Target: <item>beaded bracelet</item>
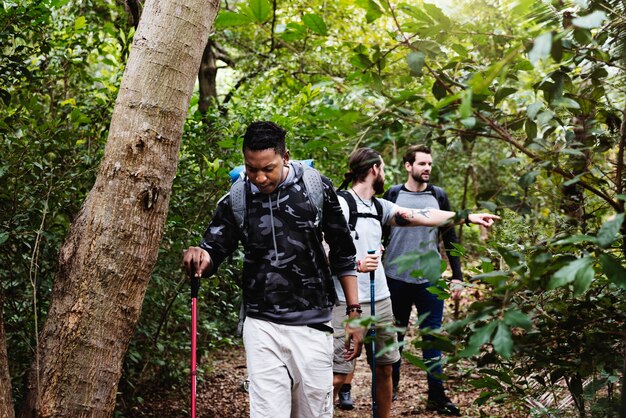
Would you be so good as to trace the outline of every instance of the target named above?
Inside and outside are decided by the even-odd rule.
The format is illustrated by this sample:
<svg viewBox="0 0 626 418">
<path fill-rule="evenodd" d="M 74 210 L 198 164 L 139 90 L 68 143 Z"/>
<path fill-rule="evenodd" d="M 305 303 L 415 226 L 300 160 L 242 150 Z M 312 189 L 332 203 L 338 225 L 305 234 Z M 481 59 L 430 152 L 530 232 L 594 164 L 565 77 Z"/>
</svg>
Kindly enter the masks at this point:
<svg viewBox="0 0 626 418">
<path fill-rule="evenodd" d="M 363 312 L 360 304 L 351 304 L 353 305 L 348 305 L 346 308 L 346 313 L 347 317 L 350 313 L 354 312 L 358 312 L 356 313 L 360 314 Z"/>
</svg>

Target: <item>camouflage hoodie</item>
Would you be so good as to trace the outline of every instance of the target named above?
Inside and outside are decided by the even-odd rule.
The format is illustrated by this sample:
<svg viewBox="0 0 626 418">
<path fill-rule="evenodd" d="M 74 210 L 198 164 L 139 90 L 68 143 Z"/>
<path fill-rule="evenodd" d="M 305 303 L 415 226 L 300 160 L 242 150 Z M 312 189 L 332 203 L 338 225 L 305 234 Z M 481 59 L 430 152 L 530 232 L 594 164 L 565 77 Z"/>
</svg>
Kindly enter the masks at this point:
<svg viewBox="0 0 626 418">
<path fill-rule="evenodd" d="M 289 325 L 300 325 L 315 324 L 330 321 L 332 308 L 336 298 L 332 275 L 355 274 L 355 248 L 334 189 L 330 180 L 322 176 L 324 191 L 323 215 L 321 228 L 315 225 L 316 211 L 315 204 L 309 201 L 302 178 L 303 168 L 299 163 L 292 162 L 287 177 L 271 195 L 263 194 L 246 179 L 246 224 L 248 236 L 244 243 L 243 294 L 246 306 L 246 315 L 256 318 Z M 212 275 L 223 260 L 235 251 L 240 240 L 244 240 L 231 210 L 230 199 L 222 198 L 200 244 L 210 255 L 214 264 Z M 322 234 L 331 249 L 327 260 L 322 244 Z"/>
</svg>

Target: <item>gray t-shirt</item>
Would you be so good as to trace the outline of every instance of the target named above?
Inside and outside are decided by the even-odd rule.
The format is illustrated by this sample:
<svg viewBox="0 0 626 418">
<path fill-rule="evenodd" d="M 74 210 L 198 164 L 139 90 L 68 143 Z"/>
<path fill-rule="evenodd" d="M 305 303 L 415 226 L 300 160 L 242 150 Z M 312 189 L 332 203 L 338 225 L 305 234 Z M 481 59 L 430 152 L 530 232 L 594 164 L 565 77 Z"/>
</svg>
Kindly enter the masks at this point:
<svg viewBox="0 0 626 418">
<path fill-rule="evenodd" d="M 391 279 L 398 280 L 410 283 L 424 283 L 429 281 L 424 278 L 412 276 L 412 271 L 420 269 L 420 264 L 418 259 L 413 269 L 408 269 L 407 271 L 399 272 L 399 265 L 393 262 L 396 257 L 412 253 L 424 253 L 430 250 L 439 251 L 438 244 L 438 227 L 414 226 L 416 227 L 391 227 L 390 236 L 385 251 L 384 265 L 387 277 Z M 400 207 L 418 209 L 439 209 L 439 204 L 437 200 L 430 191 L 420 192 L 413 192 L 402 189 L 399 192 L 396 203 Z"/>
</svg>

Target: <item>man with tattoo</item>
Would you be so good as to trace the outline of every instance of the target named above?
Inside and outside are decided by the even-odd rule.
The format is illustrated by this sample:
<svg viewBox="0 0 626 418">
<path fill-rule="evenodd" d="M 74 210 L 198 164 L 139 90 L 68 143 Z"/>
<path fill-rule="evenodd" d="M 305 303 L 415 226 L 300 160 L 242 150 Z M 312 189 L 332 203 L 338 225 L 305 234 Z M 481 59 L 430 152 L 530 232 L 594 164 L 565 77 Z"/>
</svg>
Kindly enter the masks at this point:
<svg viewBox="0 0 626 418">
<path fill-rule="evenodd" d="M 462 275 L 459 257 L 453 256 L 448 252 L 457 241 L 453 226 L 447 224 L 434 227 L 391 228 L 386 241 L 386 249 L 384 263 L 392 302 L 393 310 L 397 325 L 404 328 L 408 326 L 412 308 L 415 304 L 419 318 L 425 317 L 419 325 L 421 329 L 439 330 L 442 323 L 444 302 L 427 289 L 433 285 L 426 277 L 415 277 L 414 272 L 424 267 L 418 258 L 413 268 L 404 271 L 393 261 L 401 255 L 435 253 L 439 258 L 439 235 L 442 236 L 452 271 L 452 286 L 453 298 L 460 297 Z M 407 181 L 402 185 L 393 186 L 385 193 L 384 198 L 404 207 L 412 208 L 420 216 L 428 216 L 429 211 L 436 209 L 451 210 L 447 196 L 443 190 L 429 183 L 433 160 L 430 149 L 423 145 L 410 146 L 403 159 L 404 165 L 407 172 Z M 427 373 L 428 389 L 428 398 L 427 409 L 450 415 L 460 415 L 460 411 L 446 395 L 441 378 L 441 350 L 426 347 L 423 351 L 423 359 L 431 370 Z M 401 360 L 393 364 L 393 397 L 396 398 L 399 385 Z M 405 332 L 398 332 L 398 340 L 403 341 Z M 423 340 L 434 339 L 426 335 Z"/>
<path fill-rule="evenodd" d="M 370 148 L 359 148 L 350 156 L 348 172 L 340 189 L 351 183 L 352 187 L 348 190 L 338 193 L 339 200 L 344 216 L 348 222 L 356 249 L 358 288 L 358 304 L 354 305 L 348 304 L 340 289 L 337 285 L 339 304 L 334 307 L 333 323 L 335 342 L 335 353 L 333 366 L 335 395 L 337 395 L 347 376 L 353 371 L 354 361 L 346 360 L 342 353 L 344 342 L 344 325 L 345 313 L 358 312 L 370 316 L 372 299 L 370 281 L 370 272 L 374 272 L 374 297 L 376 324 L 375 353 L 380 352 L 387 343 L 396 341 L 396 332 L 388 331 L 389 325 L 394 325 L 390 295 L 383 266 L 379 261 L 382 251 L 382 225 L 397 226 L 423 226 L 434 227 L 451 222 L 455 217 L 455 213 L 436 209 L 408 209 L 382 199 L 376 199 L 374 194 L 381 194 L 384 190 L 384 162 L 380 155 Z M 392 398 L 392 365 L 401 359 L 397 348 L 386 350 L 376 358 L 376 383 L 375 387 L 377 418 L 390 417 Z M 475 223 L 488 227 L 492 225 L 497 216 L 488 214 L 470 214 L 465 221 Z M 368 362 L 372 365 L 372 344 L 365 344 Z"/>
</svg>

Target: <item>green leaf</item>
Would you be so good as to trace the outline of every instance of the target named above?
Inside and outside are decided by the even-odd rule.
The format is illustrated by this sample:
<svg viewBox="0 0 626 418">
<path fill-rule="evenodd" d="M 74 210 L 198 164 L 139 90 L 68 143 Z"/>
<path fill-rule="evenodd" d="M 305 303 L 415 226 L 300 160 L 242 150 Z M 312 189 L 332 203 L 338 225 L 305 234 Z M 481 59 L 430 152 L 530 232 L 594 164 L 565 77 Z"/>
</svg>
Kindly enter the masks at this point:
<svg viewBox="0 0 626 418">
<path fill-rule="evenodd" d="M 496 333 L 492 341 L 495 351 L 502 355 L 503 357 L 508 358 L 511 356 L 513 349 L 513 342 L 511 332 L 509 326 L 503 322 L 499 322 Z"/>
<path fill-rule="evenodd" d="M 496 203 L 488 201 L 477 201 L 480 207 L 484 208 L 492 212 L 494 212 L 497 210 L 498 206 Z"/>
<path fill-rule="evenodd" d="M 462 119 L 469 118 L 472 114 L 472 91 L 471 89 L 467 89 L 466 91 L 465 89 L 465 94 L 463 95 L 462 102 L 459 109 L 460 115 Z"/>
<path fill-rule="evenodd" d="M 528 189 L 531 185 L 535 183 L 537 176 L 540 174 L 539 171 L 530 171 L 521 176 L 519 180 L 518 181 L 519 186 L 524 189 Z"/>
<path fill-rule="evenodd" d="M 610 220 L 604 223 L 598 232 L 597 237 L 597 241 L 598 245 L 602 248 L 606 248 L 610 246 L 616 239 L 622 225 L 624 221 L 624 213 L 620 213 Z"/>
<path fill-rule="evenodd" d="M 599 257 L 602 268 L 604 273 L 610 281 L 622 289 L 626 290 L 626 269 L 622 263 L 613 256 L 606 253 L 602 253 Z"/>
<path fill-rule="evenodd" d="M 465 128 L 470 129 L 474 128 L 476 126 L 477 120 L 475 117 L 470 117 L 462 119 L 460 121 L 464 126 Z"/>
<path fill-rule="evenodd" d="M 85 28 L 86 24 L 86 17 L 84 16 L 80 16 L 78 17 L 77 17 L 74 23 L 74 30 L 77 31 L 81 30 L 81 29 Z"/>
<path fill-rule="evenodd" d="M 480 328 L 476 329 L 470 338 L 468 344 L 475 347 L 479 347 L 488 342 L 491 341 L 491 336 L 493 332 L 497 325 L 497 322 L 492 322 Z"/>
<path fill-rule="evenodd" d="M 514 93 L 517 92 L 517 89 L 508 87 L 504 87 L 499 89 L 498 90 L 494 97 L 494 104 L 496 105 L 500 102 L 505 98 Z"/>
<path fill-rule="evenodd" d="M 428 14 L 433 20 L 444 28 L 449 27 L 451 24 L 450 19 L 444 14 L 440 8 L 433 4 L 429 3 L 423 3 L 423 7 Z"/>
<path fill-rule="evenodd" d="M 537 124 L 531 120 L 526 120 L 525 123 L 524 128 L 525 126 L 525 132 L 528 140 L 531 141 L 537 138 L 537 132 L 538 132 L 537 128 Z"/>
<path fill-rule="evenodd" d="M 410 69 L 411 75 L 416 76 L 421 76 L 423 67 L 425 63 L 425 54 L 420 51 L 415 51 L 407 54 L 407 62 Z"/>
<path fill-rule="evenodd" d="M 440 256 L 438 252 L 434 250 L 429 251 L 419 255 L 418 259 L 419 259 L 421 270 L 421 277 L 428 279 L 432 283 L 436 283 L 440 279 L 442 271 L 442 261 Z"/>
<path fill-rule="evenodd" d="M 527 107 L 527 117 L 532 120 L 534 120 L 539 111 L 543 106 L 544 105 L 540 102 L 534 102 Z"/>
<path fill-rule="evenodd" d="M 1 232 L 0 235 L 0 245 L 1 245 L 8 240 L 9 234 L 6 232 Z"/>
<path fill-rule="evenodd" d="M 469 383 L 474 387 L 478 389 L 496 389 L 501 388 L 502 385 L 494 378 L 489 376 L 484 376 L 483 378 L 471 380 Z"/>
<path fill-rule="evenodd" d="M 547 58 L 550 54 L 551 49 L 552 45 L 552 32 L 547 32 L 538 36 L 534 41 L 533 46 L 531 50 L 528 54 L 530 62 L 535 66 L 537 65 L 540 60 Z"/>
<path fill-rule="evenodd" d="M 323 19 L 319 15 L 315 14 L 305 14 L 302 18 L 303 23 L 310 29 L 315 33 L 322 35 L 327 35 L 327 27 Z"/>
<path fill-rule="evenodd" d="M 562 107 L 570 109 L 580 109 L 580 104 L 575 100 L 571 98 L 567 97 L 563 97 L 556 99 L 551 102 L 551 105 L 557 107 Z"/>
<path fill-rule="evenodd" d="M 567 238 L 563 239 L 562 239 L 554 243 L 554 245 L 560 245 L 585 242 L 590 242 L 595 243 L 596 241 L 596 237 L 591 236 L 587 235 L 574 235 Z"/>
<path fill-rule="evenodd" d="M 607 17 L 605 12 L 598 10 L 595 11 L 590 14 L 572 19 L 572 24 L 577 27 L 587 29 L 592 29 L 596 28 L 601 27 L 603 22 Z"/>
<path fill-rule="evenodd" d="M 248 0 L 248 6 L 252 14 L 257 21 L 261 23 L 267 20 L 271 13 L 271 7 L 270 3 L 266 0 Z"/>
<path fill-rule="evenodd" d="M 246 15 L 228 11 L 220 12 L 215 21 L 215 28 L 218 29 L 229 27 L 240 26 L 249 24 L 253 22 L 252 18 Z"/>
<path fill-rule="evenodd" d="M 518 310 L 512 309 L 514 310 L 509 310 L 505 312 L 504 317 L 504 322 L 512 327 L 519 327 L 528 330 L 532 328 L 532 323 L 528 316 Z"/>
<path fill-rule="evenodd" d="M 586 256 L 582 258 L 574 260 L 564 266 L 555 273 L 548 283 L 548 289 L 555 289 L 575 281 L 580 271 L 584 276 L 588 268 L 590 268 L 593 262 L 593 258 Z"/>
<path fill-rule="evenodd" d="M 589 287 L 594 277 L 595 273 L 592 265 L 589 265 L 577 271 L 576 276 L 574 283 L 574 295 L 578 296 L 584 293 Z"/>
<path fill-rule="evenodd" d="M 383 14 L 383 10 L 380 7 L 375 1 L 371 0 L 357 0 L 356 5 L 366 10 L 366 19 L 367 23 L 371 23 L 379 18 Z"/>
</svg>

